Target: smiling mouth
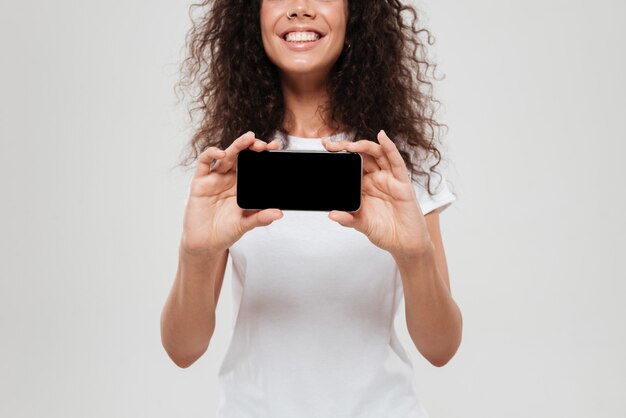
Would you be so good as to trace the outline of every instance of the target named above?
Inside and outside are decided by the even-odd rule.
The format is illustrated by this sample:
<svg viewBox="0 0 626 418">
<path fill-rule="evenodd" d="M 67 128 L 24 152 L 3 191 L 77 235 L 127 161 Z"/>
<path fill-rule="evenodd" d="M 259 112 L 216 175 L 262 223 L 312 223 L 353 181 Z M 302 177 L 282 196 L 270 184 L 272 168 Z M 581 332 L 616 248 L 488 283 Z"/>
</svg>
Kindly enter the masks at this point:
<svg viewBox="0 0 626 418">
<path fill-rule="evenodd" d="M 281 37 L 284 47 L 296 53 L 301 52 L 305 52 L 310 51 L 316 49 L 318 45 L 320 45 L 324 37 L 322 37 L 315 40 L 308 40 L 288 41 Z"/>
<path fill-rule="evenodd" d="M 288 40 L 290 33 L 294 33 L 295 32 L 290 32 L 281 37 L 279 34 L 279 36 L 282 40 L 288 43 L 299 43 L 316 42 L 327 36 L 317 32 L 314 33 L 318 36 L 317 37 L 311 36 L 310 35 L 305 37 L 299 36 L 292 36 L 290 40 Z"/>
</svg>

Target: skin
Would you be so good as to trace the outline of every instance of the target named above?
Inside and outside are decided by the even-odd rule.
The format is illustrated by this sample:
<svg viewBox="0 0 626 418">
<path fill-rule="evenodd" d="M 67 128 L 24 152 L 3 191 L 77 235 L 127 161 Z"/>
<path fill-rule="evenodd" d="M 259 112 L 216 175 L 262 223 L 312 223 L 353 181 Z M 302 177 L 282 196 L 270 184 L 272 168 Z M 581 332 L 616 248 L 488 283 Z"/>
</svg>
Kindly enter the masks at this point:
<svg viewBox="0 0 626 418">
<path fill-rule="evenodd" d="M 373 244 L 390 252 L 398 266 L 402 280 L 405 300 L 405 314 L 409 333 L 417 349 L 431 364 L 440 367 L 448 363 L 460 346 L 462 333 L 462 314 L 452 297 L 444 247 L 440 229 L 439 212 L 435 210 L 423 215 L 403 160 L 393 141 L 381 130 L 377 135 L 378 143 L 368 140 L 331 142 L 324 138 L 323 145 L 331 152 L 342 151 L 357 152 L 363 157 L 364 165 L 362 204 L 361 209 L 354 213 L 332 210 L 327 217 L 346 227 L 351 227 L 366 235 Z"/>
<path fill-rule="evenodd" d="M 408 331 L 416 347 L 427 360 L 440 368 L 454 356 L 461 342 L 462 326 L 461 312 L 452 298 L 445 253 L 440 230 L 439 213 L 435 210 L 424 216 L 419 205 L 402 158 L 393 141 L 381 130 L 377 136 L 378 142 L 363 139 L 352 143 L 347 141 L 332 143 L 325 139 L 323 143 L 329 152 L 348 151 L 362 155 L 364 166 L 362 206 L 358 212 L 331 211 L 328 216 L 330 220 L 365 234 L 372 243 L 390 252 L 397 264 L 402 278 Z M 331 134 L 332 130 L 324 125 L 317 108 L 328 100 L 325 90 L 329 72 L 344 47 L 347 10 L 347 0 L 263 0 L 260 16 L 263 44 L 269 57 L 279 68 L 291 135 L 305 137 L 321 137 Z M 162 337 L 168 354 L 181 367 L 188 367 L 206 351 L 215 325 L 214 313 L 222 285 L 227 257 L 227 243 L 218 243 L 220 251 L 206 250 L 216 244 L 203 242 L 207 235 L 192 235 L 199 228 L 188 228 L 190 234 L 183 237 L 179 269 L 162 318 Z M 277 139 L 268 144 L 249 133 L 241 136 L 223 152 L 212 146 L 200 155 L 189 202 L 210 198 L 215 184 L 231 182 L 238 152 L 247 148 L 259 151 L 280 148 Z M 292 25 L 311 25 L 326 36 L 316 48 L 302 52 L 292 51 L 285 47 L 279 34 Z M 256 226 L 268 225 L 282 216 L 282 211 L 275 208 L 246 214 L 227 212 L 232 216 L 239 215 L 237 235 Z M 200 226 L 207 215 L 190 207 L 186 215 L 187 222 Z M 286 17 L 289 10 L 296 16 L 290 20 Z M 204 297 L 213 293 L 214 298 Z"/>
<path fill-rule="evenodd" d="M 446 258 L 440 228 L 439 212 L 435 210 L 424 216 L 418 202 L 400 153 L 391 139 L 382 130 L 378 135 L 378 143 L 368 140 L 334 143 L 324 140 L 323 144 L 330 152 L 347 151 L 360 153 L 364 162 L 364 186 L 361 209 L 355 213 L 332 211 L 328 215 L 331 220 L 364 233 L 372 243 L 390 252 L 396 261 L 402 277 L 409 333 L 418 350 L 435 366 L 443 366 L 452 358 L 460 346 L 462 331 L 462 318 L 460 310 L 452 298 Z M 329 72 L 344 48 L 348 13 L 348 0 L 309 1 L 305 0 L 264 0 L 261 7 L 260 22 L 263 44 L 269 59 L 278 67 L 287 111 L 288 125 L 292 135 L 304 137 L 325 137 L 333 132 L 322 123 L 317 108 L 328 100 L 325 90 Z M 286 47 L 280 34 L 293 24 L 311 26 L 326 35 L 316 47 L 307 51 L 292 51 Z"/>
<path fill-rule="evenodd" d="M 260 23 L 262 40 L 267 56 L 279 69 L 283 95 L 287 111 L 286 119 L 290 134 L 302 137 L 318 137 L 331 135 L 332 131 L 324 125 L 317 110 L 319 106 L 329 101 L 325 90 L 330 70 L 341 54 L 344 47 L 348 13 L 348 0 L 263 0 L 260 12 Z M 285 41 L 279 36 L 288 28 L 301 25 L 310 26 L 325 35 L 316 47 L 307 51 L 293 51 L 285 46 Z M 292 19 L 287 18 L 288 11 Z"/>
</svg>

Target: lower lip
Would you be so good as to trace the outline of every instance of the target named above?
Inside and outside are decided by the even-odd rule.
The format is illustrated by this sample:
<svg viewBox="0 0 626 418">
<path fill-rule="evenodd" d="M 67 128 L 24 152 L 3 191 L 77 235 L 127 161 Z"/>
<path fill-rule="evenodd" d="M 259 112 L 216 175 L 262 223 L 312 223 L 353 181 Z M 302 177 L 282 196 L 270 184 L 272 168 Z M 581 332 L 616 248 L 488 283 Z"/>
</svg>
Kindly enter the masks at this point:
<svg viewBox="0 0 626 418">
<path fill-rule="evenodd" d="M 320 43 L 322 39 L 326 36 L 324 36 L 315 41 L 299 42 L 289 42 L 282 38 L 281 39 L 286 45 L 288 48 L 294 51 L 306 51 L 312 49 Z"/>
</svg>

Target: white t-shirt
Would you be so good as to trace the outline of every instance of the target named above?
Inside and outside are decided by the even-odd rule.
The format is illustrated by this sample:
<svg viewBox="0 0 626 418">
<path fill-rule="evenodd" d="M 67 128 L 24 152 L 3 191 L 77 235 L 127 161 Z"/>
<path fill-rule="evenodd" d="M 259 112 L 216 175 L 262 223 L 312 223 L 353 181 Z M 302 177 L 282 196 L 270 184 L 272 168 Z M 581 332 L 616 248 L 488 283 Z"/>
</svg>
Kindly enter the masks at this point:
<svg viewBox="0 0 626 418">
<path fill-rule="evenodd" d="M 255 227 L 230 247 L 234 296 L 233 335 L 218 374 L 220 392 L 216 418 L 426 418 L 428 414 L 418 399 L 413 365 L 397 336 L 394 321 L 403 294 L 402 283 L 395 261 L 390 253 L 372 244 L 364 234 L 328 219 L 328 212 L 285 210 L 282 218 L 265 227 Z M 434 174 L 432 182 L 441 179 L 435 196 L 431 197 L 423 187 L 414 182 L 417 198 L 423 213 L 449 206 L 456 198 L 448 188 L 444 178 Z M 290 150 L 325 150 L 320 138 L 305 138 L 289 136 Z M 331 140 L 345 139 L 345 134 L 337 134 Z"/>
</svg>

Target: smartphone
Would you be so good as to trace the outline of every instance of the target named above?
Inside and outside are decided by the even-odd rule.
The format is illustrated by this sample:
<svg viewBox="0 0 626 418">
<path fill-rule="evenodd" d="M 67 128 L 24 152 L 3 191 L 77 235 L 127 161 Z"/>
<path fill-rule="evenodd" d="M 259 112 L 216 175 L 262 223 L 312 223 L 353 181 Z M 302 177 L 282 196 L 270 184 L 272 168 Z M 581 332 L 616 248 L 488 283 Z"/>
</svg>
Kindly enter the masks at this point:
<svg viewBox="0 0 626 418">
<path fill-rule="evenodd" d="M 239 152 L 236 165 L 237 203 L 240 208 L 249 210 L 275 208 L 283 210 L 316 211 L 327 211 L 336 210 L 354 212 L 360 210 L 362 187 L 363 163 L 361 154 L 344 151 L 333 152 L 309 150 L 271 150 L 257 151 L 246 149 Z"/>
</svg>

